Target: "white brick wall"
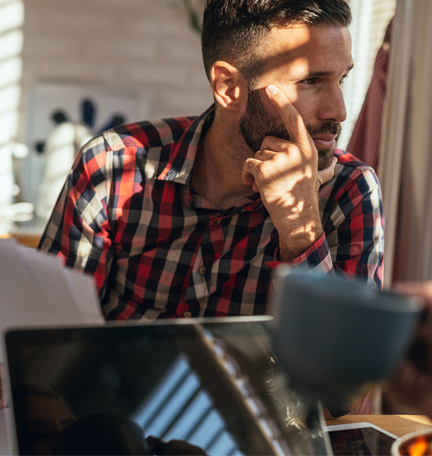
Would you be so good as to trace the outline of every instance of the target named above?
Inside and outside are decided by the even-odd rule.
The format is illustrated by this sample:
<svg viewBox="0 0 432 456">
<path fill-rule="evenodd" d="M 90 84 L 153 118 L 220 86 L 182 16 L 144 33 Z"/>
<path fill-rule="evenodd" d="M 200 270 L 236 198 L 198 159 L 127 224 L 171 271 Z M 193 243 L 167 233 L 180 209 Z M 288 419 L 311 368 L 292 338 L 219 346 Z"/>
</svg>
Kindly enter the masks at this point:
<svg viewBox="0 0 432 456">
<path fill-rule="evenodd" d="M 181 0 L 24 0 L 25 9 L 22 83 L 23 93 L 23 114 L 26 108 L 26 100 L 31 87 L 41 82 L 81 83 L 96 84 L 101 87 L 133 91 L 147 98 L 151 118 L 167 116 L 198 114 L 212 102 L 210 88 L 204 73 L 201 56 L 199 35 L 191 29 Z"/>
<path fill-rule="evenodd" d="M 21 93 L 22 97 L 20 121 L 18 132 L 22 141 L 26 141 L 26 122 L 30 106 L 28 102 L 32 88 L 43 83 L 78 84 L 116 91 L 134 92 L 140 100 L 138 118 L 129 116 L 128 121 L 197 114 L 205 110 L 212 101 L 211 90 L 205 75 L 202 61 L 199 35 L 191 29 L 182 0 L 23 0 L 24 8 Z M 42 178 L 45 158 L 31 149 L 30 155 L 21 165 L 19 173 L 20 198 L 36 203 L 38 196 L 38 186 Z M 203 0 L 193 0 L 196 5 L 203 5 Z"/>
</svg>

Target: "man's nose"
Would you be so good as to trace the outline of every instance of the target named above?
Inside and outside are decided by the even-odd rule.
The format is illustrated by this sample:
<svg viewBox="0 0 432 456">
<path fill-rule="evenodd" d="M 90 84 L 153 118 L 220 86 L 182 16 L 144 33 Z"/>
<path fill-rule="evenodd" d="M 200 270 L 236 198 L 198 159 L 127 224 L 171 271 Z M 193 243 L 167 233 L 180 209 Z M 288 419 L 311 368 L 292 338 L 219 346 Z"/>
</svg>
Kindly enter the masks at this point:
<svg viewBox="0 0 432 456">
<path fill-rule="evenodd" d="M 339 85 L 337 88 L 328 91 L 322 105 L 320 112 L 320 120 L 342 122 L 346 119 L 347 116 L 345 103 L 342 89 Z"/>
</svg>

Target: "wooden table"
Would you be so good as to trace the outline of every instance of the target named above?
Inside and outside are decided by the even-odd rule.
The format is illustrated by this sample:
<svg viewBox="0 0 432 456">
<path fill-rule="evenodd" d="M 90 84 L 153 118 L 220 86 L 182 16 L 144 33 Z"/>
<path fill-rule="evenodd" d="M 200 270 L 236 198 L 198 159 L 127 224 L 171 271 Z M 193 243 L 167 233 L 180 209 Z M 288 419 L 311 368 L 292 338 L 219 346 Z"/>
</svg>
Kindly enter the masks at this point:
<svg viewBox="0 0 432 456">
<path fill-rule="evenodd" d="M 41 238 L 41 234 L 22 234 L 16 233 L 18 234 L 12 233 L 14 234 L 5 235 L 1 235 L 0 233 L 0 238 L 13 238 L 21 245 L 35 249 L 38 246 L 40 238 Z"/>
<path fill-rule="evenodd" d="M 336 419 L 331 419 L 327 420 L 327 425 L 344 424 L 362 422 L 368 422 L 388 431 L 399 437 L 412 432 L 432 428 L 432 421 L 425 416 L 421 415 L 346 415 Z"/>
</svg>

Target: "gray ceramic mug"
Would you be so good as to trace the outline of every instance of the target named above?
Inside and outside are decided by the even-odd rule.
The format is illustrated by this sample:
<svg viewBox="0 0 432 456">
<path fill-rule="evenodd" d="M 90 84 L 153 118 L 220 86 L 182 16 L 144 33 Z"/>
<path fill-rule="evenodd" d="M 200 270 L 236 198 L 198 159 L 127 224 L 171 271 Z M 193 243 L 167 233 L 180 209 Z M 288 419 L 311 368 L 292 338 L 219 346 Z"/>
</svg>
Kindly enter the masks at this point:
<svg viewBox="0 0 432 456">
<path fill-rule="evenodd" d="M 293 388 L 312 400 L 318 399 L 330 406 L 345 406 L 366 384 L 390 377 L 409 346 L 417 320 L 422 309 L 421 301 L 388 291 L 379 291 L 361 282 L 334 275 L 328 275 L 291 268 L 280 268 L 277 274 L 275 292 L 271 300 L 271 310 L 274 317 L 272 332 L 273 346 L 280 365 L 288 374 Z"/>
</svg>

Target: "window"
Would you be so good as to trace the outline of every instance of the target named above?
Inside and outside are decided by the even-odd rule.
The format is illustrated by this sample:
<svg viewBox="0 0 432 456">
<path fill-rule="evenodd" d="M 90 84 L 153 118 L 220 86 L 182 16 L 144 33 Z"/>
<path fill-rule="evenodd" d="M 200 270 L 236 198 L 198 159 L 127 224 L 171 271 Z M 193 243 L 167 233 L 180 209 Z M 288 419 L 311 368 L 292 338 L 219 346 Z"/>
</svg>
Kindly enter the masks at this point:
<svg viewBox="0 0 432 456">
<path fill-rule="evenodd" d="M 350 27 L 353 45 L 353 58 L 355 63 L 355 67 L 350 76 L 344 84 L 344 92 L 347 109 L 347 119 L 344 123 L 343 131 L 339 143 L 339 147 L 346 148 L 350 138 L 353 127 L 360 111 L 366 94 L 373 71 L 374 62 L 378 50 L 382 43 L 387 26 L 395 12 L 396 4 L 396 0 L 350 0 L 350 4 L 352 11 L 353 21 Z"/>
</svg>

